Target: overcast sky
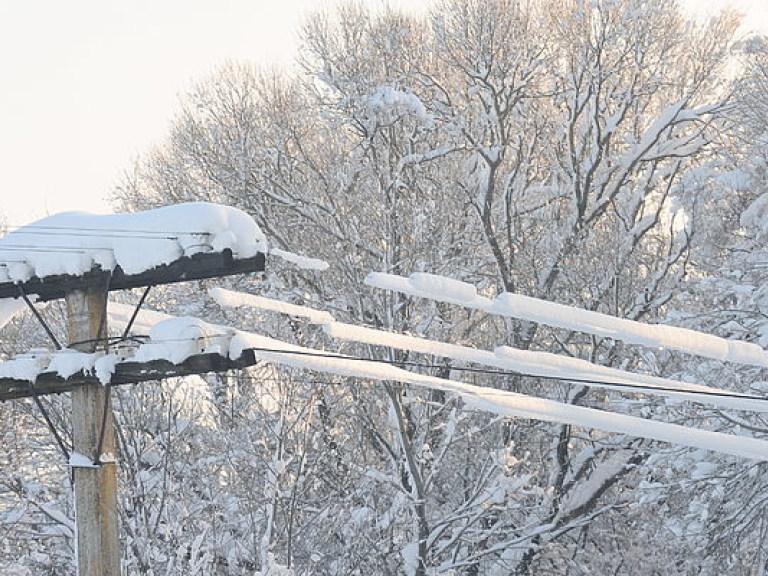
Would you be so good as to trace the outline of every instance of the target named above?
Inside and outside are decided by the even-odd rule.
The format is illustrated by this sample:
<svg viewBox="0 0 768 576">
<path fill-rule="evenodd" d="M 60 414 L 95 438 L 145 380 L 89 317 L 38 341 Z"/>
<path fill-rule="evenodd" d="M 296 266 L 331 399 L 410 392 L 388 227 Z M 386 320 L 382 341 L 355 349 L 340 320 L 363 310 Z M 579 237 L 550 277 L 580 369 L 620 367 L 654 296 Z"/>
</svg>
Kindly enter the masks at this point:
<svg viewBox="0 0 768 576">
<path fill-rule="evenodd" d="M 247 60 L 266 65 L 288 66 L 296 54 L 298 28 L 307 12 L 332 4 L 334 0 L 112 0 L 29 0 L 3 2 L 0 8 L 0 70 L 3 80 L 0 92 L 0 212 L 10 224 L 19 225 L 48 214 L 67 210 L 110 211 L 105 199 L 122 172 L 130 167 L 135 158 L 164 136 L 176 109 L 179 95 L 227 59 Z M 686 0 L 686 4 L 713 9 L 729 3 L 750 14 L 746 26 L 768 30 L 768 0 Z M 389 4 L 420 5 L 422 0 L 400 0 Z M 370 0 L 370 4 L 381 5 L 383 0 Z"/>
</svg>

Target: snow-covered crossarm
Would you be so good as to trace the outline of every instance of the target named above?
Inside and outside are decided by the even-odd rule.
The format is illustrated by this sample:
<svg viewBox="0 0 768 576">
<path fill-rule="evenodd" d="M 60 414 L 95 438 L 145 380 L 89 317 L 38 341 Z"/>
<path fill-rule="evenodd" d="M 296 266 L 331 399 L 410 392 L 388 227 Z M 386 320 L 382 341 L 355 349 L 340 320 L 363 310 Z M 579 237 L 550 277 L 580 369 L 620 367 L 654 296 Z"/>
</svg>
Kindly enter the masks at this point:
<svg viewBox="0 0 768 576">
<path fill-rule="evenodd" d="M 60 298 L 70 291 L 91 286 L 103 288 L 108 284 L 112 290 L 264 270 L 264 255 L 267 250 L 265 236 L 250 216 L 235 208 L 207 203 L 191 203 L 175 205 L 139 213 L 99 215 L 80 213 L 65 213 L 52 216 L 13 231 L 0 239 L 0 298 L 17 298 L 22 291 L 42 301 Z"/>
<path fill-rule="evenodd" d="M 512 293 L 503 293 L 492 299 L 480 296 L 471 284 L 431 274 L 417 273 L 404 277 L 383 273 L 371 273 L 364 281 L 368 285 L 405 294 L 459 305 L 473 309 L 484 310 L 490 313 L 540 323 L 559 328 L 593 334 L 633 344 L 657 348 L 667 348 L 722 361 L 768 368 L 768 353 L 761 347 L 752 343 L 725 339 L 713 335 L 677 327 L 657 324 L 651 325 Z"/>
<path fill-rule="evenodd" d="M 256 361 L 251 353 L 245 352 L 234 361 L 217 351 L 192 354 L 180 359 L 184 355 L 177 351 L 176 362 L 162 358 L 137 362 L 134 358 L 122 359 L 116 354 L 104 355 L 82 354 L 69 350 L 64 350 L 43 358 L 17 358 L 0 364 L 0 401 L 5 401 L 68 392 L 79 386 L 109 383 L 114 386 L 161 380 L 166 378 L 240 369 L 254 365 Z M 187 342 L 187 350 L 194 346 L 194 342 Z"/>
<path fill-rule="evenodd" d="M 193 318 L 178 318 L 159 312 L 141 310 L 133 323 L 132 334 L 146 337 L 146 339 L 134 336 L 127 340 L 113 344 L 109 353 L 99 352 L 93 354 L 83 353 L 68 349 L 54 352 L 43 349 L 36 349 L 5 362 L 0 362 L 0 401 L 71 391 L 75 387 L 90 384 L 107 384 L 116 385 L 152 381 L 170 377 L 238 369 L 253 365 L 256 361 L 252 354 L 244 353 L 236 360 L 230 360 L 228 352 L 234 330 L 209 324 Z M 108 308 L 108 323 L 122 332 L 133 315 L 134 307 L 110 301 Z"/>
<path fill-rule="evenodd" d="M 526 351 L 507 347 L 501 347 L 492 352 L 359 326 L 337 322 L 327 313 L 270 299 L 214 287 L 210 292 L 213 298 L 221 305 L 227 307 L 246 306 L 306 318 L 313 323 L 323 325 L 326 333 L 335 338 L 378 346 L 383 346 L 453 359 L 461 362 L 483 365 L 527 375 L 571 381 L 587 382 L 590 386 L 623 391 L 630 389 L 680 400 L 685 400 L 727 409 L 768 412 L 768 399 L 760 399 L 717 388 L 629 372 L 613 368 L 597 365 L 584 360 L 543 352 Z"/>
</svg>

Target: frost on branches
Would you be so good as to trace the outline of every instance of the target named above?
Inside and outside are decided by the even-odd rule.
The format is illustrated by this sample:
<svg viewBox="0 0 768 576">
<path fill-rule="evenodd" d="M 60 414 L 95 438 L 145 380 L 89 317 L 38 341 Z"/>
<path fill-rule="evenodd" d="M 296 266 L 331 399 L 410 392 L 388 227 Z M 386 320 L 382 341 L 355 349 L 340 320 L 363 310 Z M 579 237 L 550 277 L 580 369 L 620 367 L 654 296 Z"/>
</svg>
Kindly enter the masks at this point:
<svg viewBox="0 0 768 576">
<path fill-rule="evenodd" d="M 767 172 L 764 42 L 731 42 L 738 23 L 730 13 L 701 26 L 688 23 L 673 3 L 651 0 L 531 0 L 440 0 L 427 17 L 349 6 L 307 19 L 302 31 L 301 76 L 262 73 L 245 63 L 229 63 L 187 94 L 165 140 L 145 155 L 113 193 L 117 204 L 127 212 L 198 200 L 234 206 L 251 215 L 277 251 L 309 255 L 328 263 L 277 258 L 264 282 L 230 279 L 227 288 L 329 313 L 339 323 L 486 351 L 509 348 L 748 395 L 765 395 L 768 387 L 761 365 L 736 366 L 723 355 L 705 358 L 574 330 L 570 325 L 545 326 L 525 305 L 517 317 L 468 306 L 460 285 L 443 303 L 363 286 L 371 269 L 404 278 L 424 272 L 473 285 L 480 299 L 513 294 L 650 325 L 664 324 L 761 346 L 767 342 L 763 191 Z M 322 374 L 264 363 L 244 373 L 187 379 L 120 393 L 122 500 L 126 570 L 143 574 L 224 574 L 289 569 L 296 574 L 751 574 L 765 571 L 765 464 L 562 423 L 501 416 L 472 409 L 452 392 L 346 375 Z M 450 356 L 336 338 L 294 310 L 222 309 L 196 287 L 174 286 L 157 294 L 150 307 L 252 332 L 297 346 L 386 361 L 422 376 L 546 399 L 576 409 L 610 410 L 710 433 L 744 434 L 762 442 L 768 433 L 762 414 L 498 371 L 462 372 L 465 364 Z M 0 484 L 0 515 L 16 531 L 0 533 L 9 569 L 64 572 L 70 537 L 43 509 L 67 512 L 66 490 L 55 484 L 55 453 L 30 414 L 15 408 L 0 419 L 6 452 Z M 22 351 L 34 336 L 21 315 L 7 325 L 3 354 Z"/>
</svg>

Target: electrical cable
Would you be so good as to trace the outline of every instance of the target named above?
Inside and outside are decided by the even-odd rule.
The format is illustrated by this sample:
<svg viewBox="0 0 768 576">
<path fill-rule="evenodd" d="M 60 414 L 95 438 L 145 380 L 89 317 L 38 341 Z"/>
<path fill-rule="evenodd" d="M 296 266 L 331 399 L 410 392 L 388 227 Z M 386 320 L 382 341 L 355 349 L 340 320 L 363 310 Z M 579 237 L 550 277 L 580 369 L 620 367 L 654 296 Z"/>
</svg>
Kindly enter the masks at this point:
<svg viewBox="0 0 768 576">
<path fill-rule="evenodd" d="M 375 362 L 398 366 L 407 366 L 434 369 L 444 368 L 488 375 L 505 376 L 526 376 L 551 381 L 567 382 L 588 385 L 592 384 L 625 388 L 633 390 L 675 392 L 695 395 L 741 399 L 745 400 L 768 401 L 768 397 L 753 395 L 743 395 L 729 392 L 685 390 L 671 387 L 654 386 L 596 379 L 574 378 L 555 376 L 539 375 L 511 370 L 498 370 L 481 368 L 445 366 L 407 361 L 400 361 L 359 357 L 355 357 L 300 351 L 288 351 L 279 349 L 257 348 L 248 348 L 257 352 L 277 353 L 361 361 Z"/>
<path fill-rule="evenodd" d="M 114 247 L 99 246 L 67 245 L 44 246 L 34 245 L 15 244 L 7 247 L 3 247 L 0 241 L 0 253 L 8 251 L 17 252 L 21 251 L 26 252 L 73 252 L 86 253 L 89 251 L 113 251 Z"/>
<path fill-rule="evenodd" d="M 87 231 L 67 233 L 41 231 L 43 232 L 23 231 L 13 232 L 19 235 L 27 234 L 37 236 L 48 236 L 59 237 L 64 236 L 68 237 L 71 236 L 80 238 L 84 237 L 91 238 L 118 238 L 137 239 L 160 240 L 178 240 L 180 235 L 171 235 L 160 233 L 156 235 L 148 235 L 145 233 L 130 234 L 129 232 L 102 234 Z M 0 237 L 0 246 L 5 237 Z M 195 233 L 191 233 L 188 235 L 195 235 Z"/>
<path fill-rule="evenodd" d="M 0 245 L 0 253 L 5 252 L 20 252 L 49 253 L 53 252 L 81 254 L 87 254 L 86 249 L 91 250 L 96 250 L 109 251 L 113 248 L 101 247 L 67 246 L 55 246 L 47 247 L 15 245 L 16 246 L 2 247 Z"/>
<path fill-rule="evenodd" d="M 62 244 L 47 246 L 28 244 L 14 244 L 7 246 L 3 245 L 2 239 L 0 239 L 0 254 L 7 252 L 40 253 L 44 254 L 49 253 L 58 253 L 87 254 L 92 251 L 114 251 L 116 247 L 104 246 L 70 245 Z M 178 242 L 181 238 L 172 236 L 159 236 L 155 237 L 137 236 L 110 236 L 103 237 L 114 238 L 122 238 L 134 240 L 164 241 L 173 242 Z M 211 245 L 204 243 L 198 243 L 194 244 L 185 244 L 185 248 L 207 248 Z M 16 263 L 27 263 L 23 260 L 12 260 L 2 259 L 0 265 L 4 265 L 9 262 Z M 75 235 L 79 238 L 83 235 Z M 88 236 L 94 238 L 99 236 Z"/>
<path fill-rule="evenodd" d="M 607 386 L 641 392 L 669 392 L 682 393 L 694 396 L 737 399 L 741 400 L 768 401 L 768 397 L 748 394 L 741 394 L 723 391 L 686 390 L 669 386 L 655 386 L 607 380 L 560 376 L 540 375 L 519 371 L 472 367 L 463 367 L 428 364 L 421 362 L 380 359 L 371 357 L 349 356 L 324 352 L 300 351 L 260 347 L 249 347 L 248 349 L 258 352 L 320 358 L 379 363 L 397 366 L 405 366 L 432 370 L 449 368 L 453 370 L 486 375 L 511 377 L 524 376 L 550 381 L 599 386 Z M 172 339 L 151 339 L 137 342 L 140 344 L 154 344 L 188 342 L 194 342 L 214 338 L 232 336 L 225 333 L 216 333 L 196 337 Z M 133 336 L 129 338 L 119 338 L 118 341 L 138 340 L 141 336 Z M 108 339 L 93 339 L 93 341 L 105 341 Z M 110 341 L 115 342 L 114 336 Z"/>
<path fill-rule="evenodd" d="M 8 224 L 8 226 L 16 228 L 6 234 L 26 233 L 35 234 L 35 230 L 50 231 L 58 232 L 62 235 L 73 235 L 90 232 L 100 233 L 116 233 L 156 235 L 165 235 L 169 234 L 176 235 L 211 235 L 213 232 L 186 230 L 178 230 L 154 229 L 156 230 L 113 227 L 100 228 L 95 227 L 71 226 L 55 226 L 32 224 L 22 225 Z"/>
<path fill-rule="evenodd" d="M 87 253 L 88 250 L 96 250 L 113 251 L 114 247 L 107 247 L 72 245 L 63 244 L 49 247 L 29 244 L 12 244 L 8 246 L 3 246 L 3 239 L 10 234 L 38 236 L 90 238 L 117 238 L 133 240 L 144 240 L 179 241 L 181 235 L 198 236 L 211 236 L 213 232 L 197 231 L 157 230 L 121 228 L 99 228 L 54 226 L 38 225 L 31 224 L 19 228 L 0 237 L 0 252 L 17 252 L 21 251 L 38 253 L 61 252 Z"/>
</svg>

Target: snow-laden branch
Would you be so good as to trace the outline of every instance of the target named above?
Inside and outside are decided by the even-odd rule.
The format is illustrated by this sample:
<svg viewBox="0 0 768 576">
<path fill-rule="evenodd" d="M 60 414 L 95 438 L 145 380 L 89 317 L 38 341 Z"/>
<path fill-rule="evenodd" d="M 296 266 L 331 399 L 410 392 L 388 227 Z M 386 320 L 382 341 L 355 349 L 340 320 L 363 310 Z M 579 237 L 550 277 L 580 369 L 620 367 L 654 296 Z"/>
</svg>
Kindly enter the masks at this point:
<svg viewBox="0 0 768 576">
<path fill-rule="evenodd" d="M 20 299 L 0 299 L 0 329 L 4 327 L 9 322 L 19 313 L 25 308 L 25 302 Z"/>
<path fill-rule="evenodd" d="M 507 317 L 511 317 L 574 331 L 582 332 L 653 348 L 667 348 L 722 361 L 768 368 L 768 355 L 763 348 L 753 343 L 726 339 L 709 334 L 672 326 L 656 324 L 651 325 L 512 293 L 503 293 L 492 299 L 478 295 L 475 287 L 467 283 L 440 276 L 418 273 L 405 277 L 382 273 L 371 273 L 364 281 L 368 285 L 409 295 L 450 303 Z"/>
</svg>

